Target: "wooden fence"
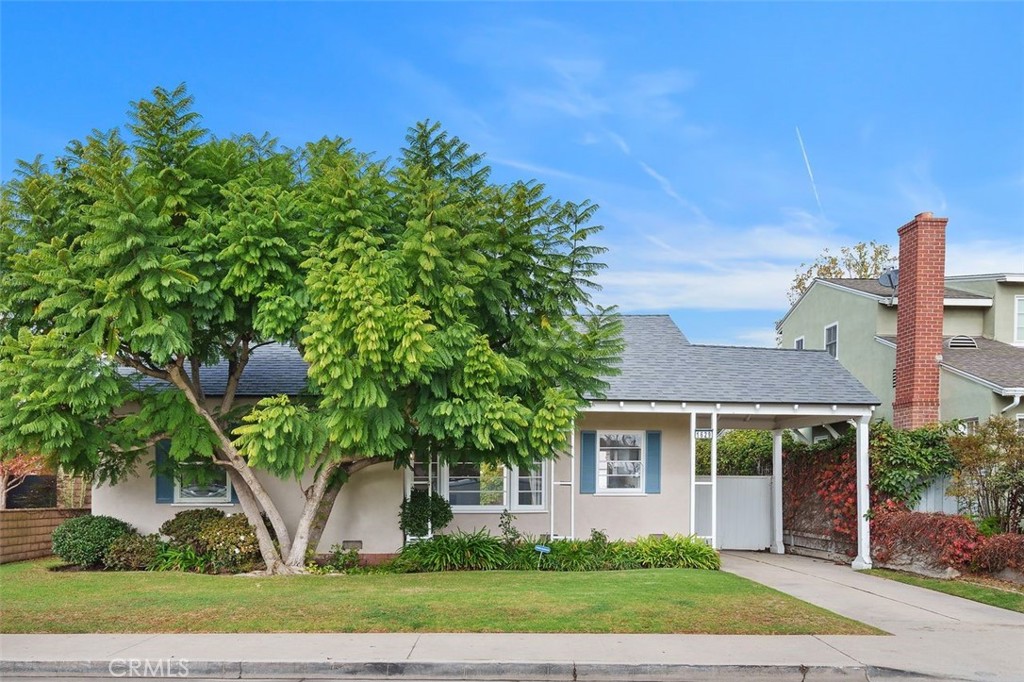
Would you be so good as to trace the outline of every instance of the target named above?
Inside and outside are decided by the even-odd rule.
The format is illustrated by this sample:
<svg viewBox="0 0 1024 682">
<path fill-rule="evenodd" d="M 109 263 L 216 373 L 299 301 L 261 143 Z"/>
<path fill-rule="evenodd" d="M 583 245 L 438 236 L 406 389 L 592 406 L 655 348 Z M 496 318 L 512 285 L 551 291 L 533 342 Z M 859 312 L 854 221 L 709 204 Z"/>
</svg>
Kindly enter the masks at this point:
<svg viewBox="0 0 1024 682">
<path fill-rule="evenodd" d="M 90 509 L 71 509 L 41 508 L 32 509 L 0 510 L 0 564 L 48 556 L 52 554 L 51 534 L 54 529 L 68 518 L 90 514 Z"/>
</svg>

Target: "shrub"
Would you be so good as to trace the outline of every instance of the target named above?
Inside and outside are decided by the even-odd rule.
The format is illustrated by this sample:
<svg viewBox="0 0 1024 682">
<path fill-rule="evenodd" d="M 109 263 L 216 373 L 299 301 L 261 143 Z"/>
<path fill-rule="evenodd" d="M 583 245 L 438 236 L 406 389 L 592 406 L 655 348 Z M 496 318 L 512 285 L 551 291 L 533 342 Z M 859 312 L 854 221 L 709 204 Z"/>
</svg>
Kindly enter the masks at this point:
<svg viewBox="0 0 1024 682">
<path fill-rule="evenodd" d="M 105 552 L 118 537 L 136 532 L 129 524 L 118 519 L 106 516 L 83 516 L 67 520 L 54 530 L 52 536 L 54 554 L 68 563 L 86 567 L 95 566 L 101 563 Z"/>
<path fill-rule="evenodd" d="M 401 502 L 399 517 L 399 526 L 406 536 L 417 537 L 425 537 L 433 533 L 438 533 L 452 521 L 453 517 L 450 503 L 435 492 L 429 493 L 423 490 L 412 490 L 409 496 Z"/>
<path fill-rule="evenodd" d="M 209 555 L 197 552 L 191 545 L 176 546 L 172 545 L 164 545 L 151 567 L 152 570 L 161 571 L 176 570 L 180 571 L 205 573 L 215 566 Z"/>
<path fill-rule="evenodd" d="M 459 570 L 493 570 L 506 567 L 506 555 L 500 540 L 490 535 L 485 529 L 469 533 L 462 531 L 444 535 L 437 535 L 430 539 L 414 542 L 403 547 L 398 558 L 398 565 L 408 572 L 429 572 Z"/>
<path fill-rule="evenodd" d="M 244 514 L 236 514 L 213 520 L 198 533 L 198 553 L 207 555 L 217 570 L 225 570 L 233 572 L 252 571 L 261 560 L 261 555 L 255 531 Z"/>
<path fill-rule="evenodd" d="M 190 546 L 198 550 L 199 546 L 199 534 L 210 524 L 224 517 L 224 512 L 216 508 L 196 508 L 178 512 L 175 516 L 162 524 L 159 529 L 160 533 L 170 538 L 172 544 Z"/>
<path fill-rule="evenodd" d="M 569 571 L 586 571 L 597 570 L 602 567 L 602 563 L 589 540 L 579 540 L 557 539 L 549 543 L 551 551 L 541 563 L 541 567 L 548 570 Z"/>
<path fill-rule="evenodd" d="M 962 516 L 908 511 L 890 508 L 876 510 L 871 526 L 873 555 L 879 562 L 891 564 L 919 564 L 938 569 L 954 568 L 959 569 L 966 567 L 979 544 L 980 535 L 975 524 Z"/>
<path fill-rule="evenodd" d="M 717 552 L 705 542 L 695 537 L 676 535 L 667 535 L 663 536 L 651 536 L 638 538 L 635 543 L 635 555 L 642 568 L 684 568 L 714 570 L 720 569 L 720 558 Z"/>
<path fill-rule="evenodd" d="M 1024 573 L 1024 535 L 1019 534 L 1007 533 L 984 538 L 975 552 L 971 562 L 971 567 L 976 570 L 997 573 L 1007 568 Z"/>
<path fill-rule="evenodd" d="M 157 534 L 143 536 L 136 533 L 132 533 L 119 536 L 113 541 L 104 554 L 103 563 L 108 569 L 126 571 L 138 571 L 150 569 L 155 563 L 165 545 Z"/>
</svg>

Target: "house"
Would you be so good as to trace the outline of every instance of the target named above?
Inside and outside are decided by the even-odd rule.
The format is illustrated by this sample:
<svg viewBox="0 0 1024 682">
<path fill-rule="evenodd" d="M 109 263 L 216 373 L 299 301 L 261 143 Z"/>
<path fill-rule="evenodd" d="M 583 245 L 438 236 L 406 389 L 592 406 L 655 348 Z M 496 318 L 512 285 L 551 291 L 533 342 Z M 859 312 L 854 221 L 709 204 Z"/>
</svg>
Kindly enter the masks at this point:
<svg viewBox="0 0 1024 682">
<path fill-rule="evenodd" d="M 957 419 L 969 424 L 999 414 L 1016 418 L 1024 429 L 1024 272 L 944 277 L 946 220 L 924 212 L 899 229 L 899 270 L 896 288 L 888 288 L 875 279 L 816 279 L 777 325 L 782 348 L 825 349 L 883 402 L 876 413 L 899 427 L 912 428 L 929 423 Z"/>
<path fill-rule="evenodd" d="M 516 515 L 521 532 L 552 537 L 586 537 L 595 528 L 614 538 L 630 538 L 650 534 L 696 534 L 699 520 L 713 546 L 722 546 L 717 529 L 721 523 L 744 523 L 750 520 L 729 518 L 734 506 L 718 504 L 716 472 L 705 482 L 694 476 L 697 437 L 709 437 L 715 454 L 718 432 L 726 427 L 773 430 L 775 472 L 781 472 L 782 430 L 852 419 L 857 427 L 862 499 L 859 567 L 870 566 L 868 527 L 862 516 L 867 510 L 867 426 L 878 399 L 826 352 L 692 345 L 668 316 L 623 316 L 625 346 L 618 376 L 612 378 L 605 396 L 590 402 L 567 439 L 570 447 L 556 458 L 521 469 L 465 463 L 420 462 L 405 471 L 383 463 L 358 472 L 343 488 L 320 543 L 320 551 L 343 542 L 368 554 L 394 553 L 404 543 L 396 521 L 402 499 L 412 487 L 434 489 L 452 503 L 455 529 L 497 528 L 500 514 L 506 508 Z M 195 484 L 150 476 L 144 466 L 141 474 L 113 486 L 98 486 L 93 493 L 93 512 L 123 518 L 144 532 L 153 532 L 177 511 L 192 506 L 221 505 L 236 512 L 228 480 Z M 296 350 L 286 346 L 265 346 L 254 352 L 237 394 L 251 400 L 265 395 L 302 393 L 306 385 L 306 366 Z M 753 514 L 766 525 L 762 546 L 782 553 L 781 478 L 773 477 L 764 507 Z M 263 475 L 263 481 L 287 518 L 297 519 L 303 502 L 298 483 Z M 203 378 L 205 395 L 212 397 L 224 389 L 224 371 L 206 371 Z M 697 505 L 697 487 L 711 500 L 704 511 Z"/>
</svg>

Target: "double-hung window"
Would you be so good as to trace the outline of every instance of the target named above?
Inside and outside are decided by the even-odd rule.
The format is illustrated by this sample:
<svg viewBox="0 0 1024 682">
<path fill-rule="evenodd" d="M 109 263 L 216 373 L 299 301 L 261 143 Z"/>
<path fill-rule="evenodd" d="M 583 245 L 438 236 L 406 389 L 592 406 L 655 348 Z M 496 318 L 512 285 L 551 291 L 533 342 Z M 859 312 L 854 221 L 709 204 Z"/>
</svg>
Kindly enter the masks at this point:
<svg viewBox="0 0 1024 682">
<path fill-rule="evenodd" d="M 497 464 L 466 461 L 443 464 L 435 458 L 429 461 L 414 461 L 408 480 L 410 489 L 431 490 L 448 500 L 455 512 L 499 512 L 506 509 L 514 511 L 539 511 L 544 509 L 548 464 L 544 461 L 538 460 L 528 466 L 517 466 L 507 467 Z"/>
<path fill-rule="evenodd" d="M 597 432 L 597 492 L 608 494 L 641 494 L 644 490 L 644 471 L 645 455 L 644 451 L 645 433 L 641 432 Z"/>
<path fill-rule="evenodd" d="M 826 351 L 834 358 L 838 358 L 838 323 L 834 323 L 824 328 L 824 346 Z"/>
</svg>

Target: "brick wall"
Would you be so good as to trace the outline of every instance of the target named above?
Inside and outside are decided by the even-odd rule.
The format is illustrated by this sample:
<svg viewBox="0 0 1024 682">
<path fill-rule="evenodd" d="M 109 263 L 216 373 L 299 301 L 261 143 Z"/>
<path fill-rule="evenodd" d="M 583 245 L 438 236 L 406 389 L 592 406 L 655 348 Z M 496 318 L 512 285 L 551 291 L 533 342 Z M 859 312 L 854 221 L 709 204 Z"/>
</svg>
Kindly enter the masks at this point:
<svg viewBox="0 0 1024 682">
<path fill-rule="evenodd" d="M 52 554 L 51 534 L 54 529 L 68 518 L 90 514 L 88 509 L 41 509 L 0 510 L 0 564 L 48 556 Z"/>
<path fill-rule="evenodd" d="M 920 214 L 899 229 L 899 265 L 895 399 L 893 405 L 893 426 L 902 429 L 912 429 L 939 421 L 939 367 L 937 356 L 941 355 L 944 306 L 945 234 L 947 218 L 936 218 L 928 212 Z"/>
</svg>

